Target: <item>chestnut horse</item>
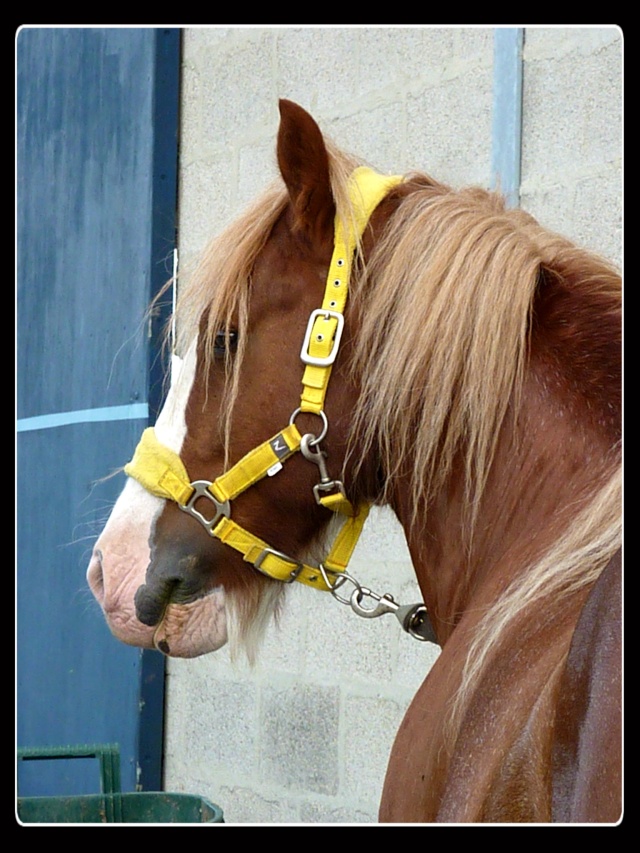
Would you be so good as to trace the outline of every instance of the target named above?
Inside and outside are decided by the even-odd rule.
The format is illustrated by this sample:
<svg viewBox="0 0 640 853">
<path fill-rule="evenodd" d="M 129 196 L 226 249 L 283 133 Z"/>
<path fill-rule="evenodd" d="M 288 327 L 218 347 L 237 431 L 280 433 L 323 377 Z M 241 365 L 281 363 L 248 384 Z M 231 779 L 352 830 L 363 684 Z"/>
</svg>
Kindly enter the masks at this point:
<svg viewBox="0 0 640 853">
<path fill-rule="evenodd" d="M 93 553 L 87 579 L 116 638 L 176 656 L 199 656 L 228 642 L 252 656 L 291 579 L 333 594 L 351 580 L 357 602 L 368 592 L 344 572 L 369 504 L 390 504 L 402 525 L 435 638 L 443 649 L 404 717 L 392 749 L 379 813 L 384 822 L 618 822 L 622 811 L 621 695 L 621 281 L 609 263 L 548 232 L 521 210 L 507 210 L 499 196 L 480 189 L 455 191 L 420 173 L 384 179 L 334 148 L 304 109 L 281 100 L 277 155 L 281 178 L 209 247 L 178 300 L 178 350 L 184 358 L 154 429 L 147 430 L 126 472 L 130 476 Z M 327 556 L 325 544 L 336 533 L 331 519 L 345 519 Z"/>
</svg>

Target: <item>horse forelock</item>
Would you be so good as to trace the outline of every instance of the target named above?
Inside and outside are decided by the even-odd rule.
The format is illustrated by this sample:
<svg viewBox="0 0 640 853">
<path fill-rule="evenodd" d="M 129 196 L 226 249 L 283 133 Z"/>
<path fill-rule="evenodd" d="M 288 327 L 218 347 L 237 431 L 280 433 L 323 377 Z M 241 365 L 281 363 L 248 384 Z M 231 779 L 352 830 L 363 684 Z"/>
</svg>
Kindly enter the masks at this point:
<svg viewBox="0 0 640 853">
<path fill-rule="evenodd" d="M 220 414 L 228 449 L 233 410 L 238 394 L 249 315 L 252 272 L 258 257 L 270 236 L 276 223 L 286 210 L 289 199 L 284 183 L 278 179 L 269 185 L 236 220 L 208 243 L 201 255 L 195 268 L 181 279 L 176 311 L 171 326 L 177 330 L 177 351 L 186 352 L 196 335 L 201 335 L 201 349 L 204 356 L 201 373 L 206 374 L 214 358 L 214 344 L 216 336 L 220 331 L 235 329 L 238 333 L 238 349 L 232 356 L 228 353 L 225 365 L 227 388 L 224 399 L 224 407 Z M 332 190 L 336 205 L 337 216 L 345 222 L 352 221 L 354 216 L 347 189 L 349 176 L 359 163 L 351 156 L 340 151 L 329 139 L 324 139 L 329 152 Z"/>
</svg>

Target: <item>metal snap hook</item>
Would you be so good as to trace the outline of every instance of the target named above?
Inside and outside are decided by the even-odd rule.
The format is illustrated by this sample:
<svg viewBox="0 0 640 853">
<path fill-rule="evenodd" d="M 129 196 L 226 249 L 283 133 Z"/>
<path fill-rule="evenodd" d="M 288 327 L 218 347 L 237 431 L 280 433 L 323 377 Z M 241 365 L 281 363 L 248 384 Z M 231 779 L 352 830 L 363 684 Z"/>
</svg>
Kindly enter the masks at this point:
<svg viewBox="0 0 640 853">
<path fill-rule="evenodd" d="M 333 479 L 329 476 L 326 462 L 327 456 L 326 452 L 322 451 L 319 446 L 319 439 L 315 439 L 310 433 L 302 436 L 300 447 L 302 454 L 307 460 L 312 462 L 318 467 L 320 475 L 320 482 L 313 487 L 314 496 L 318 504 L 322 505 L 322 497 L 327 495 L 331 492 L 339 492 L 345 500 L 347 499 L 346 492 L 342 481 Z"/>
<path fill-rule="evenodd" d="M 335 580 L 331 581 L 324 566 L 320 563 L 319 570 L 332 596 L 339 602 L 345 605 L 349 605 L 354 613 L 364 618 L 376 618 L 388 613 L 393 614 L 401 625 L 402 629 L 415 639 L 421 641 L 429 641 L 437 644 L 437 639 L 424 604 L 398 605 L 391 594 L 380 595 L 361 585 L 356 579 L 345 572 L 337 573 Z M 349 598 L 344 597 L 336 592 L 347 580 L 355 586 Z M 365 597 L 373 599 L 376 605 L 369 608 L 362 605 Z"/>
<path fill-rule="evenodd" d="M 354 590 L 351 596 L 350 603 L 352 610 L 358 615 L 364 618 L 375 618 L 388 613 L 396 613 L 400 606 L 394 601 L 392 596 L 388 594 L 381 596 L 365 587 L 359 587 Z M 371 608 L 363 607 L 362 600 L 365 596 L 373 599 L 376 603 L 375 607 Z"/>
<path fill-rule="evenodd" d="M 310 432 L 302 436 L 300 446 L 301 452 L 304 457 L 318 466 L 320 472 L 322 484 L 331 481 L 327 471 L 326 462 L 327 454 L 319 448 L 320 439 L 316 439 Z"/>
</svg>

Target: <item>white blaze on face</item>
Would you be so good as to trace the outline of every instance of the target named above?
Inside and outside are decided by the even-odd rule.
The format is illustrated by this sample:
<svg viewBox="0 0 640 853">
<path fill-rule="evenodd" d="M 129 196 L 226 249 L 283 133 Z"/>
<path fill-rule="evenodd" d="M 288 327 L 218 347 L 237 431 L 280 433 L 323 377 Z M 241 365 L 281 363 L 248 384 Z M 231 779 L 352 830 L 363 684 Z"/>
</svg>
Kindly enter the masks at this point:
<svg viewBox="0 0 640 853">
<path fill-rule="evenodd" d="M 226 622 L 224 608 L 224 595 L 221 589 L 187 605 L 169 604 L 160 626 L 147 626 L 137 620 L 134 599 L 135 593 L 144 582 L 150 559 L 149 541 L 156 521 L 165 502 L 145 490 L 136 480 L 129 478 L 95 547 L 87 575 L 88 584 L 101 605 L 110 628 L 116 637 L 126 643 L 149 648 L 159 644 L 175 656 L 193 656 L 217 649 L 226 642 Z M 155 427 L 159 441 L 179 454 L 186 434 L 185 413 L 195 374 L 196 364 L 196 345 L 195 341 L 183 361 L 175 357 L 172 363 L 172 384 Z"/>
<path fill-rule="evenodd" d="M 159 441 L 176 453 L 180 453 L 186 433 L 186 426 L 185 413 L 195 374 L 196 362 L 196 347 L 195 342 L 188 352 L 184 360 L 172 354 L 171 373 L 171 386 L 164 405 L 155 425 L 155 430 Z"/>
</svg>

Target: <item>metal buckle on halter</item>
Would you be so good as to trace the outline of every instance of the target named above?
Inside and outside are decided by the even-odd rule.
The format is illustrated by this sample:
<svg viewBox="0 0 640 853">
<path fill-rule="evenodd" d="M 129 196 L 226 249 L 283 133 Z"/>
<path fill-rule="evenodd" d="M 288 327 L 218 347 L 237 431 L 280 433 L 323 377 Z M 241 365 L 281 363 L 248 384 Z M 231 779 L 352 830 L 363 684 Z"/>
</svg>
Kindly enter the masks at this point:
<svg viewBox="0 0 640 853">
<path fill-rule="evenodd" d="M 324 367 L 332 365 L 336 358 L 344 326 L 344 317 L 341 313 L 325 309 L 317 309 L 311 312 L 300 355 L 301 360 L 306 364 L 315 366 Z M 323 317 L 327 320 L 332 318 L 337 320 L 337 325 L 330 353 L 327 356 L 321 357 L 310 356 L 309 350 L 313 329 L 315 322 L 318 317 Z"/>
<path fill-rule="evenodd" d="M 231 513 L 229 501 L 219 502 L 207 488 L 212 484 L 207 481 L 195 481 L 190 484 L 193 489 L 193 493 L 184 505 L 178 504 L 179 508 L 183 511 L 189 514 L 199 521 L 212 536 L 213 534 L 213 529 L 217 524 L 221 517 L 229 518 Z M 216 511 L 213 518 L 208 519 L 197 510 L 195 508 L 195 503 L 200 498 L 205 498 L 213 503 Z"/>
<path fill-rule="evenodd" d="M 262 565 L 267 556 L 271 555 L 281 559 L 286 562 L 292 564 L 296 567 L 290 573 L 288 578 L 277 578 L 285 583 L 293 582 L 298 576 L 304 568 L 304 564 L 277 550 L 266 546 L 261 552 L 253 563 L 254 568 L 269 577 L 274 577 L 262 568 Z"/>
</svg>

